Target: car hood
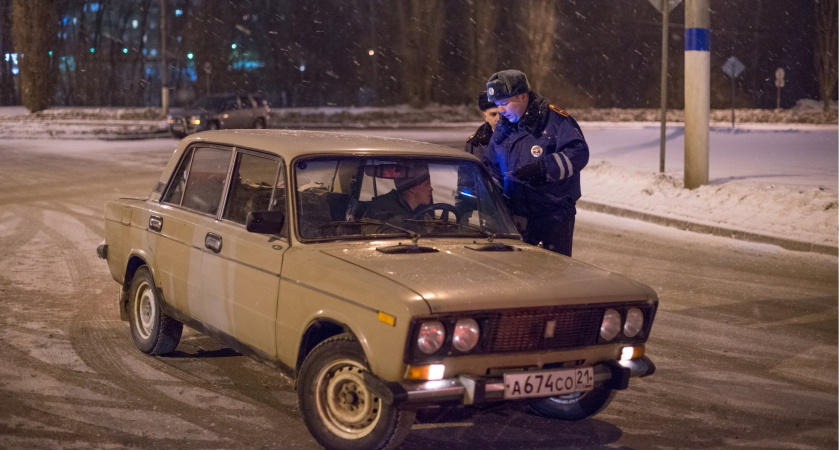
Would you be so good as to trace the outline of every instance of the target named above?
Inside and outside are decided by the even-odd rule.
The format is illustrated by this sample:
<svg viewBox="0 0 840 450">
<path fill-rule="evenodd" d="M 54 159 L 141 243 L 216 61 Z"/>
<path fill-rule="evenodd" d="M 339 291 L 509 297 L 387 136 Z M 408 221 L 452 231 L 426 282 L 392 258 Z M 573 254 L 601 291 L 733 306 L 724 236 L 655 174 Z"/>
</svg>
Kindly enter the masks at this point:
<svg viewBox="0 0 840 450">
<path fill-rule="evenodd" d="M 545 306 L 563 304 L 577 304 L 649 300 L 650 289 L 625 277 L 549 251 L 524 245 L 514 245 L 514 251 L 479 251 L 474 249 L 481 245 L 456 245 L 434 246 L 437 252 L 392 254 L 384 253 L 374 247 L 321 250 L 326 254 L 381 275 L 414 291 L 426 301 L 433 313 L 474 310 Z"/>
</svg>

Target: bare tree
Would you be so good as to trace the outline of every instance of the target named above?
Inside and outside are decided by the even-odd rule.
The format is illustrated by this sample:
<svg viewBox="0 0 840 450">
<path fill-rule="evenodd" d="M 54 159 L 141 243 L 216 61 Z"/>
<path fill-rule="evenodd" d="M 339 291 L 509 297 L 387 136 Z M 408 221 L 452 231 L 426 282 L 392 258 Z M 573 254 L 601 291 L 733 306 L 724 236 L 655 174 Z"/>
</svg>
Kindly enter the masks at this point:
<svg viewBox="0 0 840 450">
<path fill-rule="evenodd" d="M 52 60 L 58 28 L 58 23 L 55 0 L 13 0 L 13 18 L 12 33 L 16 51 L 19 55 L 20 77 L 20 95 L 22 103 L 32 112 L 41 111 L 53 105 L 56 85 L 56 68 Z"/>
<path fill-rule="evenodd" d="M 555 54 L 555 40 L 557 20 L 556 2 L 552 0 L 528 0 L 520 3 L 523 9 L 523 27 L 525 32 L 527 57 L 524 62 L 524 68 L 530 82 L 532 89 L 538 92 L 544 88 L 550 72 L 552 60 Z"/>
<path fill-rule="evenodd" d="M 12 105 L 17 104 L 17 96 L 14 77 L 12 72 L 13 60 L 11 57 L 0 58 L 0 105 Z M 5 55 L 14 53 L 14 49 L 11 36 L 12 20 L 11 12 L 12 8 L 12 4 L 11 0 L 0 0 L 0 55 Z"/>
<path fill-rule="evenodd" d="M 401 71 L 403 75 L 403 90 L 412 106 L 419 106 L 432 101 L 432 88 L 439 83 L 439 51 L 443 37 L 444 23 L 444 6 L 442 0 L 402 0 L 397 2 L 397 10 L 398 22 L 401 32 Z"/>
<path fill-rule="evenodd" d="M 838 0 L 816 0 L 817 46 L 817 51 L 815 57 L 816 68 L 818 73 L 820 96 L 824 105 L 824 111 L 828 112 L 834 89 L 837 85 L 838 79 Z"/>
<path fill-rule="evenodd" d="M 495 32 L 499 14 L 499 8 L 494 0 L 472 0 L 467 3 L 469 23 L 465 31 L 467 43 L 469 50 L 468 57 L 470 81 L 474 80 L 483 88 L 490 75 L 498 70 L 497 42 Z M 471 82 L 465 84 L 471 99 L 477 94 L 473 91 Z"/>
</svg>

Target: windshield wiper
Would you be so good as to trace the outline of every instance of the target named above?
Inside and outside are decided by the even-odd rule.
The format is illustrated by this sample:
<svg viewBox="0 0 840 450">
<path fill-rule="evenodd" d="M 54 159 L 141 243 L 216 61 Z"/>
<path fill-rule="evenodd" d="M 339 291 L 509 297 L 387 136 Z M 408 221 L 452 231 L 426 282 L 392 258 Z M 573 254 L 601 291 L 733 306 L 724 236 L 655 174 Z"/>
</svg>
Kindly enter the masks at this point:
<svg viewBox="0 0 840 450">
<path fill-rule="evenodd" d="M 421 237 L 421 235 L 409 229 L 387 222 L 370 218 L 365 218 L 354 221 L 346 221 L 330 222 L 330 225 L 336 225 L 334 226 L 343 225 L 357 226 L 370 225 L 376 225 L 388 227 L 404 232 L 411 238 L 412 242 L 416 245 Z"/>
<path fill-rule="evenodd" d="M 488 240 L 488 242 L 492 243 L 496 237 L 496 234 L 479 225 L 475 225 L 468 223 L 463 223 L 443 221 L 439 219 L 432 220 L 410 219 L 405 219 L 406 222 L 413 222 L 434 225 L 453 226 L 461 228 L 465 228 L 471 230 L 476 231 Z"/>
</svg>

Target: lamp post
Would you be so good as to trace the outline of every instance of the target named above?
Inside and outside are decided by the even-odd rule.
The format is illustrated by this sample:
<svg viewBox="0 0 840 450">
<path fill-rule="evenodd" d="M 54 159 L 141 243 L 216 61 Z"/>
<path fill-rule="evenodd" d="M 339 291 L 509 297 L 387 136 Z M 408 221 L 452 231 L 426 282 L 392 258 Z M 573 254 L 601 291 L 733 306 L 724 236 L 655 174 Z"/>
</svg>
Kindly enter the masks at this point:
<svg viewBox="0 0 840 450">
<path fill-rule="evenodd" d="M 166 55 L 167 54 L 166 45 L 166 5 L 165 0 L 160 0 L 160 19 L 161 59 L 161 92 L 162 112 L 165 117 L 168 113 L 169 103 L 168 76 L 168 71 Z"/>
</svg>

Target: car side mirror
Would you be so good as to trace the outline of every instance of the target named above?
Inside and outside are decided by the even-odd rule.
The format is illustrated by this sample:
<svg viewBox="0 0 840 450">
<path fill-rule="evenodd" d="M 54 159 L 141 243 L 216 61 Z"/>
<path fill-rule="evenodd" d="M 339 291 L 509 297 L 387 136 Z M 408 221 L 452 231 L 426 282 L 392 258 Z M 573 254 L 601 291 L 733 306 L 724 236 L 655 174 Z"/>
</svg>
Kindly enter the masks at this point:
<svg viewBox="0 0 840 450">
<path fill-rule="evenodd" d="M 265 234 L 279 234 L 283 228 L 285 221 L 285 211 L 254 211 L 248 213 L 246 220 L 246 228 L 249 232 Z"/>
</svg>

